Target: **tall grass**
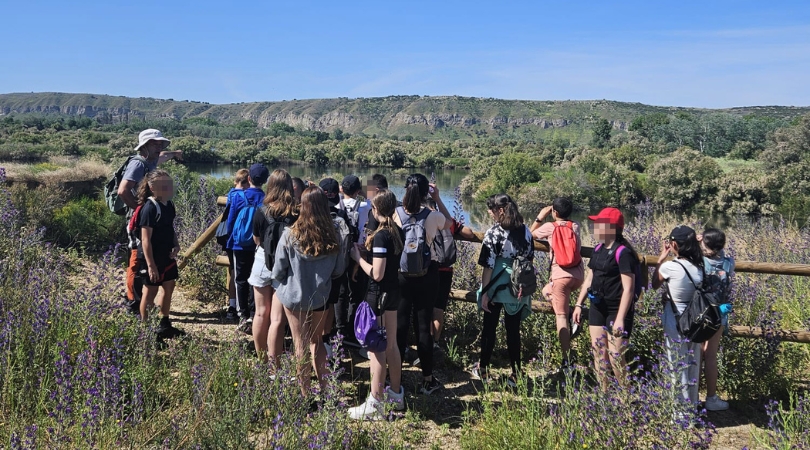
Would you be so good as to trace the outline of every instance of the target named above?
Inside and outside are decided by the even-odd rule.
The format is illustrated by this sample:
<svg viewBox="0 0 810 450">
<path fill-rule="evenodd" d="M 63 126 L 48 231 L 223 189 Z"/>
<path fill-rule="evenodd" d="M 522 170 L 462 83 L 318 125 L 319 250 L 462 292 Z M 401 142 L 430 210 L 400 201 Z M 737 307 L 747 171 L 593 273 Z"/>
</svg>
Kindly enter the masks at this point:
<svg viewBox="0 0 810 450">
<path fill-rule="evenodd" d="M 36 205 L 18 205 L 22 198 L 3 187 L 4 172 L 0 174 L 0 446 L 11 448 L 388 448 L 406 445 L 388 424 L 358 426 L 348 422 L 340 365 L 336 359 L 328 389 L 302 398 L 292 377 L 294 361 L 285 357 L 276 378 L 236 340 L 221 342 L 194 335 L 160 349 L 154 337 L 154 323 L 144 324 L 122 312 L 118 303 L 123 287 L 121 250 L 115 247 L 89 261 L 86 254 L 54 247 L 32 216 Z M 568 373 L 560 380 L 547 375 L 559 365 L 559 350 L 552 316 L 535 314 L 521 326 L 528 375 L 514 392 L 498 386 L 488 387 L 466 413 L 460 443 L 463 448 L 656 448 L 707 447 L 714 435 L 712 425 L 702 421 L 698 412 L 676 401 L 667 366 L 661 364 L 660 298 L 648 291 L 638 303 L 639 316 L 631 341 L 633 380 L 629 391 L 612 387 L 606 394 L 592 388 L 587 373 Z M 723 339 L 720 355 L 720 394 L 749 403 L 774 399 L 771 429 L 758 437 L 762 445 L 776 449 L 807 446 L 804 434 L 810 415 L 806 394 L 797 394 L 810 366 L 810 347 L 778 341 L 772 334 L 766 340 Z M 732 324 L 810 330 L 810 311 L 805 302 L 810 281 L 799 277 L 738 274 L 734 283 Z M 810 263 L 809 232 L 784 223 L 738 219 L 728 224 L 729 252 L 738 259 Z M 170 169 L 177 183 L 177 230 L 184 250 L 220 213 L 213 200 L 224 189 L 177 167 Z M 445 336 L 451 344 L 450 361 L 459 369 L 476 360 L 481 316 L 475 305 L 451 301 Z M 225 280 L 213 263 L 218 250 L 212 243 L 193 259 L 180 277 L 184 290 L 200 301 L 217 301 Z M 642 253 L 656 253 L 662 237 L 677 223 L 674 217 L 652 213 L 652 206 L 645 203 L 625 233 Z M 461 242 L 453 287 L 474 290 L 480 282 L 477 245 Z M 580 366 L 590 366 L 589 339 L 586 332 L 575 340 L 575 354 Z M 535 259 L 543 283 L 545 279 L 546 254 Z M 495 351 L 494 367 L 507 367 L 505 355 Z M 501 328 L 497 349 L 505 348 L 505 337 Z M 693 218 L 685 221 L 700 229 L 700 220 Z"/>
</svg>

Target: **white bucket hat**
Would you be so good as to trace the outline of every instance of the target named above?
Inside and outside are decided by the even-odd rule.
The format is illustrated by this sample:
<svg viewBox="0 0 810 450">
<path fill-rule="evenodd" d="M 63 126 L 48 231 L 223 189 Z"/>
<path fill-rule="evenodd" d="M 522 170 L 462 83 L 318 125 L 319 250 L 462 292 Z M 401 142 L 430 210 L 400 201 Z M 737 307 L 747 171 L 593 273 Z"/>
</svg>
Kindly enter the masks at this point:
<svg viewBox="0 0 810 450">
<path fill-rule="evenodd" d="M 139 151 L 141 147 L 145 145 L 149 140 L 163 141 L 163 149 L 167 148 L 170 144 L 170 140 L 164 137 L 160 131 L 156 129 L 146 129 L 139 133 L 139 143 L 135 150 L 135 151 Z"/>
</svg>

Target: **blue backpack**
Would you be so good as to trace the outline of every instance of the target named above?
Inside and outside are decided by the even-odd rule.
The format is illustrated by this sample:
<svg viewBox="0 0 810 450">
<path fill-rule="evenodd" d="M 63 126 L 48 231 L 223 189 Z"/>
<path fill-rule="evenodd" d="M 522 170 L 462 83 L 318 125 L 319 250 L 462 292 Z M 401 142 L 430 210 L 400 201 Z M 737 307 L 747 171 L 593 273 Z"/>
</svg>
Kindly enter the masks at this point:
<svg viewBox="0 0 810 450">
<path fill-rule="evenodd" d="M 251 247 L 256 245 L 253 239 L 253 220 L 257 205 L 252 204 L 243 191 L 239 190 L 235 192 L 242 197 L 246 204 L 239 211 L 235 220 L 232 232 L 233 242 L 240 247 Z"/>
<path fill-rule="evenodd" d="M 385 329 L 379 326 L 377 318 L 368 302 L 364 301 L 358 306 L 354 323 L 355 336 L 360 344 L 369 351 L 376 353 L 380 352 L 384 352 L 387 346 L 387 339 Z"/>
</svg>

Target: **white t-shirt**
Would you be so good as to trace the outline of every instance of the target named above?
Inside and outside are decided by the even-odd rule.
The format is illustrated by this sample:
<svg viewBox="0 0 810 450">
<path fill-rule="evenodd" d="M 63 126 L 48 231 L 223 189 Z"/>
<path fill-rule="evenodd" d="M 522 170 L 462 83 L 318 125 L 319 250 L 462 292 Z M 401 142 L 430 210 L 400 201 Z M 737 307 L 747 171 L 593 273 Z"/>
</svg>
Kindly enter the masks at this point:
<svg viewBox="0 0 810 450">
<path fill-rule="evenodd" d="M 684 267 L 688 270 L 695 284 L 701 284 L 703 277 L 703 271 L 685 259 L 678 259 L 677 261 L 684 266 L 683 267 L 674 261 L 668 261 L 663 263 L 659 268 L 659 272 L 663 279 L 667 281 L 670 294 L 679 314 L 685 310 L 694 295 L 695 287 L 685 272 Z"/>
<path fill-rule="evenodd" d="M 348 210 L 357 211 L 359 215 L 358 219 L 359 223 L 357 224 L 360 235 L 358 239 L 358 243 L 365 244 L 366 236 L 365 231 L 365 227 L 368 217 L 370 209 L 370 205 L 368 201 L 364 201 L 360 202 L 359 206 L 356 205 L 357 199 L 346 197 L 344 197 L 342 201 L 345 209 Z"/>
</svg>

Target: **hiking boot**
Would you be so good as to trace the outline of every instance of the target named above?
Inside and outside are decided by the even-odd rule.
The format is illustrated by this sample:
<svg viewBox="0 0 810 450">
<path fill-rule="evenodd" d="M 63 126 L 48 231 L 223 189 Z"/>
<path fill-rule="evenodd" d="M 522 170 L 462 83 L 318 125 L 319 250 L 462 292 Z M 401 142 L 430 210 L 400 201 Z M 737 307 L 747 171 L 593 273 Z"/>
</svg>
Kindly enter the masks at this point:
<svg viewBox="0 0 810 450">
<path fill-rule="evenodd" d="M 405 410 L 404 392 L 404 387 L 400 385 L 400 392 L 396 393 L 391 390 L 390 386 L 386 386 L 384 393 L 385 393 L 386 397 L 386 402 L 393 406 L 393 410 L 397 411 L 401 411 Z"/>
<path fill-rule="evenodd" d="M 440 384 L 434 375 L 430 381 L 424 381 L 420 390 L 421 393 L 425 395 L 429 395 L 439 389 L 443 387 L 441 383 Z"/>
<path fill-rule="evenodd" d="M 363 404 L 349 409 L 348 411 L 350 419 L 359 420 L 380 420 L 384 419 L 384 404 L 376 399 L 370 394 Z"/>
<path fill-rule="evenodd" d="M 187 335 L 184 331 L 176 328 L 172 325 L 168 317 L 162 317 L 156 331 L 158 338 L 163 339 L 170 339 Z"/>
<path fill-rule="evenodd" d="M 707 411 L 723 411 L 729 409 L 729 403 L 721 399 L 716 395 L 710 396 L 712 397 L 707 397 L 705 403 L 705 407 Z"/>
</svg>

